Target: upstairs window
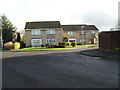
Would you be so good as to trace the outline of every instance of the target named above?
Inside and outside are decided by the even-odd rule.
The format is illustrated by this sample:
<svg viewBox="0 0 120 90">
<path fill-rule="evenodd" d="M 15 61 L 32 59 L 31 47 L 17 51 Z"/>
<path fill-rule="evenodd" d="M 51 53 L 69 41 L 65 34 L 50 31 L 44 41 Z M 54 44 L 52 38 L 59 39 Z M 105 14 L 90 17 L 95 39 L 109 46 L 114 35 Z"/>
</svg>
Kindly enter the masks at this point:
<svg viewBox="0 0 120 90">
<path fill-rule="evenodd" d="M 33 35 L 40 35 L 41 34 L 40 30 L 32 30 L 31 33 Z"/>
<path fill-rule="evenodd" d="M 75 35 L 75 32 L 68 32 L 68 35 Z"/>
<path fill-rule="evenodd" d="M 86 35 L 86 32 L 82 31 L 81 30 L 80 35 Z"/>
<path fill-rule="evenodd" d="M 55 29 L 47 29 L 46 32 L 46 34 L 55 34 Z"/>
</svg>

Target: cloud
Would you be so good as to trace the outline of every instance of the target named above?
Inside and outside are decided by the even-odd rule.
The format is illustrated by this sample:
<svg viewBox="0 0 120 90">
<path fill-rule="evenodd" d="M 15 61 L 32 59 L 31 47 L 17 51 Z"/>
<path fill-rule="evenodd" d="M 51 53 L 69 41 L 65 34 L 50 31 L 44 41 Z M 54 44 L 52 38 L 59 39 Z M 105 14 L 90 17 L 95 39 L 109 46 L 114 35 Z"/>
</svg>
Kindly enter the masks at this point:
<svg viewBox="0 0 120 90">
<path fill-rule="evenodd" d="M 57 20 L 61 21 L 61 24 L 77 24 L 88 23 L 92 23 L 98 25 L 100 28 L 104 26 L 104 27 L 108 26 L 107 27 L 111 25 L 114 26 L 115 18 L 116 17 L 118 17 L 114 14 L 116 14 L 118 0 L 2 0 L 0 4 L 0 14 L 2 14 L 4 13 L 13 23 L 14 24 L 19 28 L 24 28 L 24 26 L 25 22 L 30 21 L 36 21 L 53 20 Z"/>
<path fill-rule="evenodd" d="M 82 18 L 84 22 L 85 22 L 96 25 L 97 26 L 101 29 L 99 30 L 110 30 L 110 28 L 117 26 L 117 16 L 116 18 L 114 14 L 110 14 L 104 11 L 91 11 L 86 13 L 85 13 Z"/>
</svg>

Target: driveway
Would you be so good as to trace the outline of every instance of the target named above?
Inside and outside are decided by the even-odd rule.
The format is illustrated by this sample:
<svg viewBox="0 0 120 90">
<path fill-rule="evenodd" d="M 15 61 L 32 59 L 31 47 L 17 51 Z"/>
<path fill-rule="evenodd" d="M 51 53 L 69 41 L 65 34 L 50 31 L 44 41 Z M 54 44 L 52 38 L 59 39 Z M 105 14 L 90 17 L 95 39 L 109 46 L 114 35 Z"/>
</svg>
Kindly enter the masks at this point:
<svg viewBox="0 0 120 90">
<path fill-rule="evenodd" d="M 117 88 L 118 86 L 118 63 L 120 63 L 116 60 L 109 59 L 105 58 L 92 57 L 81 55 L 79 52 L 82 50 L 89 49 L 87 48 L 77 48 L 75 49 L 68 50 L 54 51 L 44 51 L 24 52 L 16 52 L 12 51 L 7 52 L 3 52 L 3 57 L 2 61 L 3 68 L 2 66 L 3 74 L 3 79 L 2 84 L 3 82 L 3 88 Z"/>
</svg>

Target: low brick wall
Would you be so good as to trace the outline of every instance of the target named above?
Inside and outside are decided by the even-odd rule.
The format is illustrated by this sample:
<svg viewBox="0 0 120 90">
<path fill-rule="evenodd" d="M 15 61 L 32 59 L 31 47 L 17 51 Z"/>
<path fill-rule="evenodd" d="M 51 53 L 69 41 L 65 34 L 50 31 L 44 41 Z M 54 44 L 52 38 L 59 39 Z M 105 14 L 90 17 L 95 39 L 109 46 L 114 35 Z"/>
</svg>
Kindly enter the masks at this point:
<svg viewBox="0 0 120 90">
<path fill-rule="evenodd" d="M 113 51 L 119 48 L 120 50 L 120 31 L 103 31 L 105 32 L 100 32 L 99 35 L 99 47 L 101 50 L 108 51 Z"/>
</svg>

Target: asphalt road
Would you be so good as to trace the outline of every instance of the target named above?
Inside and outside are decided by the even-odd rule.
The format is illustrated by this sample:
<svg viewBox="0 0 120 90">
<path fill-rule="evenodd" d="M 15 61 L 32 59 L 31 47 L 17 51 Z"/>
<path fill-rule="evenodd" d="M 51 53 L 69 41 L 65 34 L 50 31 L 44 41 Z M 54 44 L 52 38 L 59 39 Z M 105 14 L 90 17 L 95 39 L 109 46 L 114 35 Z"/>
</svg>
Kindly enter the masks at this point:
<svg viewBox="0 0 120 90">
<path fill-rule="evenodd" d="M 3 88 L 117 88 L 118 86 L 118 63 L 120 63 L 116 60 L 109 59 L 105 58 L 91 57 L 82 55 L 78 52 L 82 49 L 75 49 L 77 50 L 71 49 L 73 50 L 57 51 L 48 51 L 20 52 L 3 52 L 2 67 L 2 73 L 3 77 L 2 84 Z"/>
</svg>

